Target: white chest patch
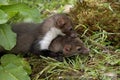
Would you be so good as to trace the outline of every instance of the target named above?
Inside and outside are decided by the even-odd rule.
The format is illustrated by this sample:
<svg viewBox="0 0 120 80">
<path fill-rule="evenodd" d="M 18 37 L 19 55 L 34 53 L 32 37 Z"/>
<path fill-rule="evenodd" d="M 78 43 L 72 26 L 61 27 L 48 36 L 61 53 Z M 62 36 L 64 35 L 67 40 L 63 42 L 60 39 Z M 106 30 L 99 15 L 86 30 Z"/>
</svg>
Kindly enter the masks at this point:
<svg viewBox="0 0 120 80">
<path fill-rule="evenodd" d="M 51 41 L 59 35 L 63 35 L 64 37 L 65 34 L 61 32 L 62 31 L 58 29 L 54 27 L 50 29 L 45 35 L 41 41 L 39 41 L 40 49 L 40 50 L 47 49 L 48 49 L 49 45 L 50 45 Z"/>
</svg>

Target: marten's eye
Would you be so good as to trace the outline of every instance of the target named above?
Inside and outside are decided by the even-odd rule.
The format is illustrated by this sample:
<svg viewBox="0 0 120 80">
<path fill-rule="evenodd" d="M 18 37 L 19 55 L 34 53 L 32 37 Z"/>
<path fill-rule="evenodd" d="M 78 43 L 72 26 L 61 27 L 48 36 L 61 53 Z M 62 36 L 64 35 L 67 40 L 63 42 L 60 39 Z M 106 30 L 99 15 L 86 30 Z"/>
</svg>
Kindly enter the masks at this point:
<svg viewBox="0 0 120 80">
<path fill-rule="evenodd" d="M 65 26 L 67 24 L 65 23 L 62 25 Z"/>
<path fill-rule="evenodd" d="M 72 31 L 74 29 L 71 28 L 68 30 Z"/>
<path fill-rule="evenodd" d="M 81 49 L 80 45 L 78 48 L 77 46 L 77 50 L 80 51 Z"/>
</svg>

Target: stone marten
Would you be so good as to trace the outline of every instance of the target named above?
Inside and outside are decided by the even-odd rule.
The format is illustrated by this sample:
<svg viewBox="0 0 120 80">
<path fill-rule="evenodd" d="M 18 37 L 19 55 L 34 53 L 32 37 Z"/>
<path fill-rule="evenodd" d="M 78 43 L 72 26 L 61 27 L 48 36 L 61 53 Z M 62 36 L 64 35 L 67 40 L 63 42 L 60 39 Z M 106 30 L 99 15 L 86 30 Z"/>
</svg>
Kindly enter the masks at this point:
<svg viewBox="0 0 120 80">
<path fill-rule="evenodd" d="M 77 38 L 73 38 L 68 36 L 59 36 L 55 38 L 51 43 L 49 47 L 49 50 L 51 51 L 38 52 L 40 51 L 33 51 L 32 53 L 39 55 L 46 56 L 47 57 L 51 57 L 56 59 L 60 61 L 62 61 L 63 57 L 70 57 L 74 55 L 88 54 L 89 52 L 89 50 L 80 39 L 81 38 L 75 37 Z M 32 47 L 31 51 L 33 49 Z"/>
<path fill-rule="evenodd" d="M 70 37 L 66 36 L 59 36 L 53 40 L 49 47 L 49 50 L 56 52 L 61 52 L 59 51 L 63 52 L 63 56 L 66 57 L 72 56 L 78 54 L 88 54 L 89 52 L 89 50 L 80 39 L 80 38 L 77 37 L 75 38 Z"/>
<path fill-rule="evenodd" d="M 66 36 L 59 36 L 55 38 L 51 43 L 49 47 L 49 50 L 51 50 L 44 53 L 39 52 L 41 51 L 33 51 L 32 52 L 33 48 L 32 44 L 27 45 L 27 44 L 24 45 L 24 41 L 26 43 L 26 39 L 25 41 L 23 37 L 22 40 L 23 38 L 22 43 L 22 44 L 21 43 L 21 42 L 19 42 L 19 37 L 17 41 L 18 41 L 18 43 L 16 45 L 16 47 L 11 50 L 11 52 L 18 54 L 21 53 L 25 54 L 23 53 L 27 53 L 29 52 L 33 54 L 40 55 L 48 57 L 51 57 L 56 59 L 60 61 L 62 60 L 61 58 L 65 57 L 69 57 L 74 55 L 87 54 L 89 53 L 89 50 L 80 39 L 80 38 L 77 37 L 75 38 L 70 37 Z M 4 51 L 4 49 L 0 48 L 0 51 Z M 30 38 L 32 37 L 27 37 L 28 40 L 32 39 Z M 20 45 L 21 44 L 22 46 L 23 43 L 24 46 L 22 47 L 17 45 Z"/>
<path fill-rule="evenodd" d="M 10 51 L 18 54 L 19 53 L 27 53 L 29 52 L 40 55 L 45 54 L 52 57 L 53 56 L 59 56 L 59 52 L 61 53 L 62 51 L 62 56 L 67 57 L 74 55 L 77 53 L 84 53 L 84 54 L 89 52 L 89 51 L 85 46 L 82 41 L 78 38 L 77 37 L 77 33 L 73 30 L 72 25 L 72 23 L 70 19 L 64 14 L 56 14 L 43 21 L 43 22 L 39 24 L 29 23 L 21 23 L 12 25 L 12 29 L 17 35 L 17 42 L 15 46 L 15 47 Z M 0 48 L 0 51 L 4 50 L 2 49 L 4 48 Z M 58 37 L 57 37 L 58 35 L 62 35 Z"/>
<path fill-rule="evenodd" d="M 17 42 L 17 46 L 15 48 L 19 47 L 23 47 L 23 51 L 24 50 L 26 49 L 27 50 L 29 49 L 27 48 L 28 49 L 24 48 L 24 45 L 27 46 L 25 45 L 29 46 L 33 43 L 35 44 L 32 46 L 35 46 L 35 50 L 39 50 L 37 51 L 42 50 L 40 51 L 44 50 L 48 50 L 48 48 L 52 40 L 56 38 L 58 35 L 62 35 L 62 36 L 66 35 L 67 36 L 76 37 L 77 35 L 77 34 L 73 29 L 72 27 L 73 25 L 71 21 L 67 15 L 63 13 L 59 14 L 56 14 L 48 18 L 41 23 L 40 24 L 28 23 L 22 23 L 11 25 L 13 26 L 12 29 L 16 34 L 17 32 L 17 37 L 19 41 Z M 23 40 L 25 41 L 22 41 Z"/>
</svg>

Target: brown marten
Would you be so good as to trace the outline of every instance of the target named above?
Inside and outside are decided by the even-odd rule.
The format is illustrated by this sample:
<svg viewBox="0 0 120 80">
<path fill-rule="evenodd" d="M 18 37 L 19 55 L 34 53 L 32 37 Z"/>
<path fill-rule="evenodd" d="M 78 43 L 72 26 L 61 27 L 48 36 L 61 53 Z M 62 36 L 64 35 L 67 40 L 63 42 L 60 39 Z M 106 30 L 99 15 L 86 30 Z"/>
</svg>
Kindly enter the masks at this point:
<svg viewBox="0 0 120 80">
<path fill-rule="evenodd" d="M 17 44 L 15 48 L 19 47 L 23 48 L 21 49 L 24 53 L 25 50 L 28 50 L 28 47 L 27 48 L 27 49 L 24 47 L 28 46 L 30 47 L 30 46 L 33 42 L 35 47 L 34 49 L 39 51 L 40 50 L 48 50 L 48 48 L 52 40 L 56 38 L 58 35 L 62 35 L 62 36 L 66 35 L 67 36 L 76 37 L 77 35 L 77 34 L 73 29 L 72 27 L 73 25 L 71 21 L 67 15 L 63 13 L 61 14 L 56 14 L 48 18 L 41 23 L 40 24 L 28 23 L 21 23 L 13 25 L 12 29 L 16 34 L 17 32 L 17 37 L 18 39 Z"/>
<path fill-rule="evenodd" d="M 72 56 L 78 54 L 88 54 L 89 52 L 89 50 L 80 39 L 81 38 L 75 37 L 77 38 L 73 38 L 68 36 L 58 36 L 58 37 L 54 39 L 51 43 L 49 47 L 49 50 L 56 52 L 63 52 L 63 56 L 66 57 Z"/>
<path fill-rule="evenodd" d="M 11 50 L 12 52 L 17 54 L 20 53 L 26 53 L 30 52 L 34 54 L 42 55 L 47 57 L 48 56 L 56 59 L 60 57 L 60 58 L 63 57 L 68 57 L 79 54 L 88 54 L 89 52 L 89 50 L 80 39 L 81 38 L 75 37 L 77 38 L 73 38 L 68 36 L 59 36 L 55 38 L 51 43 L 49 47 L 49 50 L 51 50 L 43 53 L 34 51 L 31 52 L 32 48 L 30 47 L 33 47 L 32 44 L 30 45 L 31 44 L 27 45 L 28 44 L 23 45 L 23 47 L 17 45 L 20 45 L 21 44 L 21 45 L 24 44 L 24 42 L 27 42 L 24 40 L 23 39 L 22 44 L 20 42 L 17 43 L 16 47 Z M 30 40 L 31 38 L 29 37 L 26 39 Z M 18 41 L 20 40 L 16 40 Z"/>
<path fill-rule="evenodd" d="M 60 61 L 62 61 L 63 57 L 69 57 L 74 55 L 87 54 L 89 53 L 89 50 L 80 39 L 81 38 L 76 37 L 76 39 L 74 36 L 74 38 L 67 36 L 59 36 L 55 38 L 51 43 L 49 47 L 49 50 L 51 50 L 46 52 L 45 50 L 43 53 L 38 51 L 39 52 L 34 51 L 36 52 L 32 52 L 36 54 L 38 53 L 39 54 L 47 57 L 48 56 L 56 59 Z"/>
<path fill-rule="evenodd" d="M 11 51 L 15 53 L 28 53 L 26 52 L 38 53 L 40 55 L 45 55 L 45 54 L 52 57 L 57 56 L 59 56 L 58 52 L 62 53 L 61 52 L 65 53 L 62 55 L 65 56 L 65 57 L 73 55 L 73 54 L 78 52 L 79 53 L 87 53 L 88 51 L 88 50 L 80 40 L 76 38 L 77 36 L 76 32 L 72 29 L 72 23 L 70 19 L 64 14 L 57 14 L 50 17 L 44 21 L 40 24 L 28 23 L 21 23 L 13 25 L 12 29 L 17 35 L 17 42 L 15 46 Z M 58 35 L 62 35 L 61 37 L 57 37 Z M 43 49 L 49 49 L 46 51 L 44 51 L 45 50 Z M 42 51 L 40 50 L 44 50 Z"/>
</svg>

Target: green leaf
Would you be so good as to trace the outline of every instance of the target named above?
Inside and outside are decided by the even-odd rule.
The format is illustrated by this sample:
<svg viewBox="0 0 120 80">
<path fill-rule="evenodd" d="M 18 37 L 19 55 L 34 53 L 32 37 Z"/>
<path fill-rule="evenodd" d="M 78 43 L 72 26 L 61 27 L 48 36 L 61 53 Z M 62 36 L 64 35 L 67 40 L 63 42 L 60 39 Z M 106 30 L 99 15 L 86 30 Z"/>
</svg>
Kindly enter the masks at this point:
<svg viewBox="0 0 120 80">
<path fill-rule="evenodd" d="M 8 4 L 8 0 L 0 0 L 0 5 L 7 5 Z"/>
<path fill-rule="evenodd" d="M 40 20 L 39 16 L 40 16 L 39 10 L 35 8 L 32 8 L 27 5 L 22 3 L 17 3 L 19 4 L 15 4 L 2 6 L 0 8 L 4 11 L 9 15 L 9 17 L 10 19 L 13 15 L 13 13 L 18 13 L 24 17 L 24 22 L 25 20 L 39 22 Z"/>
<path fill-rule="evenodd" d="M 0 66 L 0 80 L 30 80 L 30 78 L 23 68 L 22 66 L 17 66 L 13 64 L 9 64 L 5 66 L 3 67 L 4 66 Z"/>
<path fill-rule="evenodd" d="M 8 16 L 4 11 L 0 10 L 0 24 L 3 24 L 7 22 L 9 18 L 8 17 Z"/>
<path fill-rule="evenodd" d="M 16 34 L 12 32 L 11 28 L 12 27 L 6 24 L 1 24 L 0 27 L 0 44 L 4 49 L 9 50 L 10 50 L 15 46 L 16 42 Z"/>
<path fill-rule="evenodd" d="M 31 68 L 28 62 L 24 60 L 24 59 L 19 57 L 12 54 L 7 54 L 3 56 L 2 55 L 1 61 L 1 65 L 4 66 L 5 66 L 11 63 L 16 65 L 19 66 L 23 66 L 24 70 L 29 74 L 31 73 Z"/>
</svg>

